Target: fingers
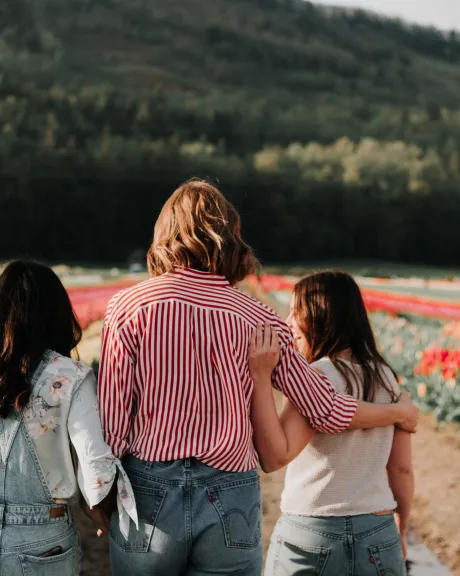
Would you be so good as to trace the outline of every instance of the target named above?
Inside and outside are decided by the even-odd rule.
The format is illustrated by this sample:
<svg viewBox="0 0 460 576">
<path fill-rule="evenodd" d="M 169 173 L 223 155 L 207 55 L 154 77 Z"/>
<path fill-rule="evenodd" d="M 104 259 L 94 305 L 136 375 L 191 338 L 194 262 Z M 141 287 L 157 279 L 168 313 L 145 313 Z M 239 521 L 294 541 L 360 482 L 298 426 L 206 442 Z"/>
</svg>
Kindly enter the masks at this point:
<svg viewBox="0 0 460 576">
<path fill-rule="evenodd" d="M 277 352 L 279 349 L 279 342 L 276 330 L 267 321 L 263 324 L 259 323 L 256 329 L 251 334 L 249 344 L 249 349 L 251 354 L 255 354 L 257 352 Z"/>
<path fill-rule="evenodd" d="M 251 334 L 250 338 L 249 347 L 250 354 L 252 354 L 255 352 L 257 343 L 257 333 L 255 329 Z"/>
<path fill-rule="evenodd" d="M 264 325 L 264 329 L 263 336 L 264 337 L 263 348 L 265 351 L 269 351 L 271 346 L 272 334 L 272 329 L 270 324 L 267 320 Z"/>
<path fill-rule="evenodd" d="M 261 323 L 260 322 L 257 326 L 256 331 L 256 348 L 261 347 L 262 347 L 264 342 L 263 337 L 263 327 Z"/>
</svg>

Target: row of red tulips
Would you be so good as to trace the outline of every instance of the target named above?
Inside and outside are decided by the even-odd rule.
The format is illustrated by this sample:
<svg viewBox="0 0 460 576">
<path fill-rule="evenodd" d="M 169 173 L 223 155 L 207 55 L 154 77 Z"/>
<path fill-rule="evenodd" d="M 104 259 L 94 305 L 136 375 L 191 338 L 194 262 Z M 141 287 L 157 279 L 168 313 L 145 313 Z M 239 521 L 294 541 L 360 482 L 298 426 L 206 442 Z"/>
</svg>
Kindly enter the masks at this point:
<svg viewBox="0 0 460 576">
<path fill-rule="evenodd" d="M 391 314 L 406 313 L 439 318 L 460 319 L 460 304 L 443 301 L 427 300 L 412 296 L 367 289 L 362 290 L 367 307 L 370 312 L 383 311 Z M 85 329 L 90 323 L 102 318 L 109 300 L 116 292 L 133 284 L 132 280 L 126 280 L 120 283 L 108 285 L 72 288 L 68 290 L 75 310 L 80 321 Z M 292 278 L 279 275 L 264 275 L 259 277 L 253 276 L 249 278 L 250 284 L 259 286 L 265 292 L 292 291 L 296 280 Z"/>
<path fill-rule="evenodd" d="M 437 300 L 422 298 L 406 294 L 400 294 L 393 292 L 386 292 L 364 288 L 362 292 L 367 307 L 370 312 L 382 311 L 391 314 L 404 313 L 437 318 L 447 318 L 453 320 L 460 320 L 460 304 L 441 300 Z M 296 281 L 295 278 L 278 275 L 265 275 L 258 277 L 254 276 L 250 278 L 251 284 L 257 285 L 265 292 L 292 291 Z"/>
<path fill-rule="evenodd" d="M 420 363 L 414 369 L 414 373 L 424 376 L 429 376 L 437 372 L 439 372 L 445 381 L 455 380 L 460 372 L 460 350 L 456 349 L 444 349 L 438 346 L 434 346 L 423 351 Z"/>
</svg>

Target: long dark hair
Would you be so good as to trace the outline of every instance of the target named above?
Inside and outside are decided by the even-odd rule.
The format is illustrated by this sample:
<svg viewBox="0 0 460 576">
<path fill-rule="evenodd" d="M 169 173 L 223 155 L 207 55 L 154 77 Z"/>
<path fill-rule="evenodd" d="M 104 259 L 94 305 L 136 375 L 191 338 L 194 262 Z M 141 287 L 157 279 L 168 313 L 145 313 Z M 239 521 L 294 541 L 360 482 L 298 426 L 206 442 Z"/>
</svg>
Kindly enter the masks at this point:
<svg viewBox="0 0 460 576">
<path fill-rule="evenodd" d="M 389 366 L 378 350 L 360 289 L 355 281 L 349 274 L 339 271 L 322 271 L 310 275 L 296 284 L 294 291 L 294 314 L 296 321 L 308 344 L 307 360 L 311 363 L 328 356 L 336 368 L 343 376 L 347 384 L 347 393 L 361 399 L 368 401 L 374 401 L 378 386 L 382 386 L 390 394 L 392 401 L 396 401 L 397 397 L 384 375 L 382 367 Z M 355 371 L 345 362 L 339 358 L 339 354 L 346 350 L 350 350 L 353 362 L 361 367 L 363 374 L 362 386 L 360 386 Z"/>
<path fill-rule="evenodd" d="M 81 340 L 82 331 L 71 305 L 67 292 L 58 277 L 49 267 L 35 262 L 15 261 L 7 265 L 0 277 L 0 417 L 5 418 L 12 409 L 20 410 L 26 406 L 31 394 L 29 378 L 45 352 L 49 349 L 69 357 L 72 351 Z"/>
</svg>

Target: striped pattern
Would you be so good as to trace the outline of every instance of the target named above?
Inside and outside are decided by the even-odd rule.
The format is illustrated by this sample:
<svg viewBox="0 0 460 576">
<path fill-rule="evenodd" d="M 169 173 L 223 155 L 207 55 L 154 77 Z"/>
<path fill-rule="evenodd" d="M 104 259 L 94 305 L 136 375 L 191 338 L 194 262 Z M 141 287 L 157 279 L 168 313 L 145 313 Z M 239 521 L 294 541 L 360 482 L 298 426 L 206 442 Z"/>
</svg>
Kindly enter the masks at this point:
<svg viewBox="0 0 460 576">
<path fill-rule="evenodd" d="M 281 344 L 281 360 L 274 377 L 274 386 L 285 394 L 311 421 L 314 426 L 324 432 L 339 433 L 348 427 L 356 409 L 356 401 L 350 397 L 339 395 L 325 378 L 318 375 L 294 349 L 292 335 L 286 324 L 270 309 L 229 284 L 225 278 L 193 270 L 181 268 L 135 286 L 116 295 L 109 304 L 104 322 L 102 352 L 98 387 L 102 422 L 108 443 L 118 458 L 128 452 L 145 461 L 167 461 L 194 456 L 207 465 L 226 471 L 246 471 L 256 467 L 258 459 L 253 445 L 250 418 L 250 404 L 253 384 L 248 370 L 247 353 L 251 333 L 259 322 L 269 321 L 277 330 Z"/>
</svg>

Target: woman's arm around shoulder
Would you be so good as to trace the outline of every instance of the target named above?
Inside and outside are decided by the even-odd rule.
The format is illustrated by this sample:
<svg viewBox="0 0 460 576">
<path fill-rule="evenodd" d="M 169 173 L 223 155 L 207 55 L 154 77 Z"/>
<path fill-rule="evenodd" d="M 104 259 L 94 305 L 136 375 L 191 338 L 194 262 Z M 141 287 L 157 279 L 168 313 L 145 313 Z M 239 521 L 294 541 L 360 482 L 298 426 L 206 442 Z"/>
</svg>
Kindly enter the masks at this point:
<svg viewBox="0 0 460 576">
<path fill-rule="evenodd" d="M 326 376 L 317 373 L 300 353 L 294 349 L 292 338 L 288 338 L 284 335 L 284 345 L 281 350 L 279 367 L 274 371 L 273 386 L 281 391 L 301 412 L 318 431 L 334 434 L 342 432 L 348 429 L 364 429 L 389 426 L 395 424 L 411 433 L 415 431 L 418 419 L 418 409 L 412 402 L 408 394 L 403 394 L 398 404 L 377 404 L 359 401 L 348 395 L 344 395 L 337 392 Z"/>
</svg>

